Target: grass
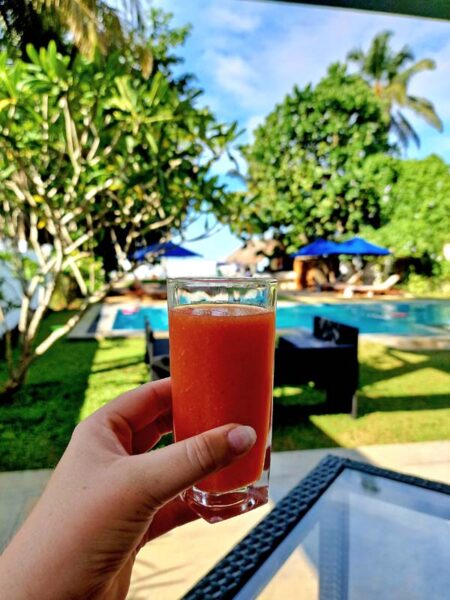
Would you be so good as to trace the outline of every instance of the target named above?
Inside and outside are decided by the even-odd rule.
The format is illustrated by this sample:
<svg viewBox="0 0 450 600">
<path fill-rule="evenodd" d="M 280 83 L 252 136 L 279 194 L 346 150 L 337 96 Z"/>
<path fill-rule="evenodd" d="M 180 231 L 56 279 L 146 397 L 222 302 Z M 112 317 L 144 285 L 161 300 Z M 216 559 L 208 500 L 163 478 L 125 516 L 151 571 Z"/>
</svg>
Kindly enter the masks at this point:
<svg viewBox="0 0 450 600">
<path fill-rule="evenodd" d="M 405 352 L 362 341 L 360 348 L 361 377 L 358 417 L 354 419 L 347 415 L 323 415 L 318 405 L 323 399 L 323 393 L 310 386 L 299 388 L 279 388 L 275 390 L 275 410 L 278 402 L 299 405 L 298 420 L 288 427 L 279 428 L 274 431 L 274 450 L 289 450 L 338 446 L 351 447 L 369 444 L 412 442 L 450 438 L 450 351 Z M 77 422 L 120 393 L 146 381 L 148 373 L 143 362 L 144 346 L 143 338 L 75 341 L 63 340 L 58 342 L 32 366 L 26 385 L 9 405 L 0 406 L 0 470 L 9 470 L 53 467 L 62 453 Z M 65 321 L 69 312 L 51 313 L 45 322 L 43 333 Z"/>
<path fill-rule="evenodd" d="M 361 342 L 360 347 L 360 389 L 358 395 L 358 415 L 356 419 L 344 414 L 324 415 L 310 406 L 323 400 L 323 393 L 313 388 L 280 388 L 275 391 L 275 402 L 294 404 L 304 407 L 310 405 L 303 414 L 299 410 L 299 421 L 294 425 L 274 430 L 274 450 L 290 450 L 338 446 L 351 448 L 363 445 L 413 442 L 450 439 L 450 351 L 420 352 L 409 352 L 392 349 L 375 343 Z"/>
<path fill-rule="evenodd" d="M 147 375 L 147 369 L 143 362 L 144 346 L 143 339 L 129 339 L 72 341 L 64 339 L 58 342 L 43 356 L 32 365 L 26 386 L 19 392 L 11 404 L 0 406 L 0 470 L 11 470 L 53 467 L 66 447 L 74 427 L 80 420 L 120 393 L 145 382 Z M 70 312 L 51 313 L 44 323 L 43 333 L 65 322 Z"/>
</svg>

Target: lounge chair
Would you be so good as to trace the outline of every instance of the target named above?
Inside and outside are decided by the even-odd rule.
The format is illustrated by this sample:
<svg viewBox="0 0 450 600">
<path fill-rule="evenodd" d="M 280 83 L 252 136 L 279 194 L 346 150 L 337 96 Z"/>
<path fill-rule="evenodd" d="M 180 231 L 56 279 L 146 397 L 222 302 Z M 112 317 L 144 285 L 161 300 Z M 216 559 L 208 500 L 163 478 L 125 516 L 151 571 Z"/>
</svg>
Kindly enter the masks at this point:
<svg viewBox="0 0 450 600">
<path fill-rule="evenodd" d="M 326 393 L 325 409 L 331 413 L 347 413 L 356 414 L 356 392 L 359 381 L 358 346 L 359 329 L 315 316 L 313 333 L 300 329 L 294 333 L 281 336 L 275 354 L 275 386 L 296 386 L 314 382 L 319 389 L 325 389 Z M 281 424 L 294 423 L 299 410 L 299 406 L 276 406 L 274 413 L 274 422 Z"/>
<path fill-rule="evenodd" d="M 149 371 L 152 381 L 170 376 L 169 340 L 168 338 L 157 339 L 147 319 L 145 322 L 145 339 L 146 340 L 144 361 L 148 364 Z"/>
<path fill-rule="evenodd" d="M 389 276 L 385 281 L 379 284 L 365 285 L 345 285 L 345 283 L 343 287 L 336 288 L 336 285 L 333 289 L 339 289 L 343 291 L 345 297 L 351 297 L 355 294 L 365 294 L 370 297 L 370 296 L 386 294 L 390 292 L 395 285 L 399 282 L 400 278 L 399 274 L 394 274 Z"/>
</svg>

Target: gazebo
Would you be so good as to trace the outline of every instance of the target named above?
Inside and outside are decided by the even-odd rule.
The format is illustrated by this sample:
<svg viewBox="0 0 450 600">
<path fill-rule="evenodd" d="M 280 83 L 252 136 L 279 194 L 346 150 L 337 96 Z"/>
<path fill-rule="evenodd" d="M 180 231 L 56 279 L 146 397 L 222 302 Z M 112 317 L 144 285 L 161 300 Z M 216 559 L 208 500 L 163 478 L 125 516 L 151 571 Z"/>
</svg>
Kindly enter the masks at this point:
<svg viewBox="0 0 450 600">
<path fill-rule="evenodd" d="M 241 270 L 249 270 L 254 273 L 259 262 L 263 259 L 270 256 L 280 244 L 277 240 L 249 240 L 245 245 L 234 252 L 226 258 L 225 262 L 229 264 L 237 264 Z"/>
</svg>

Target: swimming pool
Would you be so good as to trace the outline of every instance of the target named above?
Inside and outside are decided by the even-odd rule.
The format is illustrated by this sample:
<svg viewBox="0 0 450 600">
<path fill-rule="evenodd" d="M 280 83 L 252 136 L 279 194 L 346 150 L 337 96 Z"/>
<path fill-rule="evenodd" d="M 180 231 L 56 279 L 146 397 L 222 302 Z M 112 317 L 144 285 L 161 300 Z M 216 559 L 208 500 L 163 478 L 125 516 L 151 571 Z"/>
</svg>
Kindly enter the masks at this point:
<svg viewBox="0 0 450 600">
<path fill-rule="evenodd" d="M 364 334 L 381 334 L 407 336 L 423 336 L 446 335 L 450 330 L 450 301 L 418 301 L 355 302 L 349 303 L 293 304 L 280 304 L 277 309 L 277 328 L 282 329 L 301 327 L 312 329 L 313 317 L 319 316 L 357 327 Z M 142 307 L 136 310 L 118 309 L 113 326 L 113 331 L 134 330 L 143 330 L 147 319 L 155 331 L 168 331 L 168 316 L 166 307 Z"/>
</svg>

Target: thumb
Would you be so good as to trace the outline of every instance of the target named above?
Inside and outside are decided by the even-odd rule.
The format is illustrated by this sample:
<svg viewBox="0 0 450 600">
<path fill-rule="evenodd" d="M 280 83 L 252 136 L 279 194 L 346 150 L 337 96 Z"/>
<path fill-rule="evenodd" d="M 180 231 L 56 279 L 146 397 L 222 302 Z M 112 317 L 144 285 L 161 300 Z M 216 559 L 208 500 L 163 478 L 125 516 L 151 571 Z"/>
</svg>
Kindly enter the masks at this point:
<svg viewBox="0 0 450 600">
<path fill-rule="evenodd" d="M 253 428 L 246 426 L 231 424 L 210 430 L 196 436 L 148 453 L 133 457 L 136 462 L 140 463 L 141 475 L 149 496 L 155 504 L 155 509 L 167 502 L 208 475 L 230 464 L 245 455 L 253 446 L 256 440 L 256 434 Z"/>
</svg>

